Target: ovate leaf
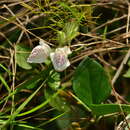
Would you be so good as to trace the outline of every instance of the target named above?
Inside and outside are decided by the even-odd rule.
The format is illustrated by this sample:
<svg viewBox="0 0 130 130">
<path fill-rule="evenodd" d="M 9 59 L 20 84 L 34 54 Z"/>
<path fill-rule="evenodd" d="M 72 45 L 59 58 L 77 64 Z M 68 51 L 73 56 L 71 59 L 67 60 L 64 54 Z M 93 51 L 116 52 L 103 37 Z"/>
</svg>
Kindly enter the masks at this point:
<svg viewBox="0 0 130 130">
<path fill-rule="evenodd" d="M 109 82 L 109 79 L 106 73 L 103 68 L 99 63 L 92 59 L 87 57 L 81 62 L 77 68 L 73 78 L 73 89 L 76 94 L 80 100 L 84 102 L 87 105 L 95 104 L 99 104 L 103 101 L 110 95 L 111 91 L 111 86 Z"/>
<path fill-rule="evenodd" d="M 29 49 L 23 45 L 19 44 L 17 44 L 16 47 L 16 61 L 19 67 L 23 68 L 24 69 L 30 69 L 33 67 L 28 63 L 27 62 L 27 58 L 29 55 Z"/>
</svg>

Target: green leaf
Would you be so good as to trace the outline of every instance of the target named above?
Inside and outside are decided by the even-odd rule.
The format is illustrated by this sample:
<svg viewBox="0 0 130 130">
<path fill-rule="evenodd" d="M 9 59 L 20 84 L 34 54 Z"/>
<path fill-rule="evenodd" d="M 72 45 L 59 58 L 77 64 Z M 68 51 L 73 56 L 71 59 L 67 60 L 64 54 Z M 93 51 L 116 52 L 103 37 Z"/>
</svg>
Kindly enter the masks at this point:
<svg viewBox="0 0 130 130">
<path fill-rule="evenodd" d="M 69 41 L 70 41 L 78 35 L 78 30 L 79 26 L 78 23 L 74 22 L 67 22 L 69 23 L 65 23 L 65 25 L 63 29 L 63 33 L 64 31 L 66 35 L 66 40 Z"/>
<path fill-rule="evenodd" d="M 18 126 L 15 126 L 15 130 L 44 130 L 39 128 L 26 124 L 21 124 L 17 123 L 16 125 Z"/>
<path fill-rule="evenodd" d="M 23 68 L 24 69 L 30 69 L 33 67 L 28 63 L 27 62 L 27 57 L 29 56 L 29 52 L 30 50 L 26 47 L 24 45 L 18 44 L 16 46 L 16 61 L 19 67 Z"/>
<path fill-rule="evenodd" d="M 47 82 L 48 86 L 52 88 L 53 90 L 57 90 L 60 86 L 60 74 L 58 72 L 52 71 L 50 75 L 51 75 L 48 80 Z"/>
<path fill-rule="evenodd" d="M 73 39 L 79 34 L 78 32 L 79 24 L 76 22 L 69 22 L 65 23 L 65 24 L 62 31 L 58 31 L 58 41 L 60 45 L 70 44 Z"/>
<path fill-rule="evenodd" d="M 12 47 L 12 43 L 15 43 L 18 39 L 21 32 L 21 30 L 19 29 L 16 30 L 11 33 L 11 34 L 2 44 L 4 47 L 9 48 L 11 44 Z M 8 19 L 11 19 L 8 21 L 11 21 L 15 19 L 16 18 L 12 17 Z"/>
<path fill-rule="evenodd" d="M 80 100 L 79 98 L 74 95 L 72 96 L 82 105 L 86 108 L 86 110 L 91 112 L 95 115 L 98 116 L 102 116 L 104 115 L 117 113 L 124 111 L 122 112 L 129 112 L 130 114 L 130 105 L 122 104 L 92 104 L 88 106 L 89 105 L 83 104 Z M 89 106 L 89 110 L 88 108 Z"/>
<path fill-rule="evenodd" d="M 48 79 L 49 79 L 48 75 L 49 76 L 51 69 L 51 67 L 48 67 L 48 68 L 44 70 L 39 73 L 34 75 L 33 73 L 29 78 L 28 76 L 28 79 L 21 84 L 19 86 L 16 90 L 18 92 L 22 89 L 27 89 L 25 88 L 29 89 L 32 89 L 36 87 L 37 87 L 37 83 L 42 80 L 43 82 L 48 76 Z"/>
<path fill-rule="evenodd" d="M 127 64 L 130 68 L 130 59 Z"/>
<path fill-rule="evenodd" d="M 12 122 L 16 117 L 25 107 L 32 99 L 43 86 L 45 84 L 45 80 L 31 95 L 16 109 L 11 115 L 9 119 L 8 120 L 7 119 L 5 123 L 1 128 L 11 123 L 12 123 Z"/>
<path fill-rule="evenodd" d="M 69 111 L 70 110 L 70 106 L 69 105 L 65 99 L 66 98 L 64 98 L 59 95 L 57 95 L 57 96 L 52 98 L 49 103 L 51 106 L 62 112 Z M 48 88 L 47 89 L 46 88 L 44 92 L 45 96 L 46 100 L 47 99 L 51 97 L 53 95 L 54 91 L 52 89 Z"/>
<path fill-rule="evenodd" d="M 43 102 L 39 105 L 35 107 L 32 108 L 32 109 L 19 114 L 19 115 L 16 116 L 24 116 L 28 114 L 32 113 L 44 107 L 46 106 L 44 105 L 47 105 L 53 98 L 57 97 L 57 96 L 60 92 L 60 91 L 64 89 L 64 87 L 63 87 L 60 89 L 52 95 L 49 96 L 51 97 L 47 97 L 47 100 Z"/>
<path fill-rule="evenodd" d="M 0 80 L 7 90 L 9 92 L 11 92 L 11 90 L 6 81 L 2 76 L 0 73 Z"/>
<path fill-rule="evenodd" d="M 71 120 L 72 118 L 72 113 L 66 113 L 66 114 L 56 120 L 56 122 L 60 130 L 67 130 L 71 124 L 70 118 Z M 58 115 L 59 112 L 55 111 L 58 112 L 53 114 Z M 74 117 L 73 116 L 73 118 L 74 118 Z"/>
<path fill-rule="evenodd" d="M 94 115 L 95 114 L 98 116 L 109 114 L 120 112 L 122 112 L 123 109 L 123 112 L 130 112 L 130 105 L 120 104 L 121 105 L 117 104 L 94 104 L 90 105 L 90 107 L 91 109 Z"/>
<path fill-rule="evenodd" d="M 42 79 L 40 77 L 36 76 L 37 77 L 33 77 L 27 80 L 26 82 L 21 85 L 22 87 L 21 88 L 33 89 L 34 88 L 38 85 L 36 84 Z"/>
<path fill-rule="evenodd" d="M 60 45 L 64 45 L 66 41 L 66 36 L 64 32 L 60 31 L 58 31 L 57 38 L 58 36 L 58 41 Z"/>
<path fill-rule="evenodd" d="M 1 104 L 9 98 L 17 93 L 18 93 L 23 89 L 28 88 L 32 88 L 37 87 L 37 83 L 41 80 L 43 81 L 48 77 L 49 79 L 48 75 L 49 76 L 50 71 L 52 68 L 52 66 L 50 66 L 45 70 L 41 71 L 40 73 L 36 75 L 32 75 L 32 76 L 28 78 L 30 79 L 28 79 L 22 83 L 19 83 L 21 84 L 17 86 L 20 86 L 16 88 L 15 91 L 14 91 L 7 96 L 2 100 L 0 101 L 0 105 Z M 33 83 L 34 82 L 36 83 Z"/>
<path fill-rule="evenodd" d="M 81 62 L 77 68 L 73 78 L 73 89 L 76 94 L 82 102 L 83 102 L 87 105 L 95 104 L 99 104 L 103 101 L 109 96 L 111 91 L 111 87 L 109 81 L 109 79 L 104 70 L 102 66 L 94 60 L 91 59 L 87 57 Z"/>
<path fill-rule="evenodd" d="M 126 78 L 130 78 L 130 67 L 125 74 L 123 76 Z"/>
<path fill-rule="evenodd" d="M 5 65 L 0 64 L 0 68 L 4 68 L 2 69 L 4 70 L 10 75 L 12 75 L 12 72 L 4 66 Z"/>
</svg>

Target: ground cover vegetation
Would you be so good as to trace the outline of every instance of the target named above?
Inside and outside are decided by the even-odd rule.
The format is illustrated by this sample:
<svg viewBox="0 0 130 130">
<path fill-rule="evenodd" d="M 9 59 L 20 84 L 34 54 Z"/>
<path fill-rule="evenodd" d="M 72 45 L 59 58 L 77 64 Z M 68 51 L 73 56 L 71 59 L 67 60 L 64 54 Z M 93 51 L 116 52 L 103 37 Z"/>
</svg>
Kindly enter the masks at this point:
<svg viewBox="0 0 130 130">
<path fill-rule="evenodd" d="M 130 4 L 128 0 L 47 0 L 0 0 L 0 130 L 29 130 L 33 129 L 38 130 L 88 130 L 92 129 L 97 130 L 129 130 L 130 128 L 130 77 L 130 49 L 129 40 L 130 34 L 129 30 L 130 16 Z"/>
</svg>

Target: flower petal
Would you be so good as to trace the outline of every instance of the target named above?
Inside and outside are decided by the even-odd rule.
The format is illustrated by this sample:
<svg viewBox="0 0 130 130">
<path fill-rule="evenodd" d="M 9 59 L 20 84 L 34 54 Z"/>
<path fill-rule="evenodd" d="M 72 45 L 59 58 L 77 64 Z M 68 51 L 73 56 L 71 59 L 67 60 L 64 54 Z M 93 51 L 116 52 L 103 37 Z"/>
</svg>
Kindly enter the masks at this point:
<svg viewBox="0 0 130 130">
<path fill-rule="evenodd" d="M 72 53 L 69 47 L 68 46 L 64 46 L 66 47 L 61 48 L 64 52 L 67 56 L 68 55 Z"/>
<path fill-rule="evenodd" d="M 27 60 L 27 62 L 32 63 L 41 63 L 45 62 L 45 60 L 49 57 L 51 50 L 51 49 L 47 44 L 40 40 L 40 45 L 36 46 L 32 51 Z"/>
<path fill-rule="evenodd" d="M 70 67 L 70 63 L 67 57 L 69 55 L 66 54 L 64 49 L 66 48 L 57 48 L 55 52 L 51 53 L 50 52 L 50 57 L 52 62 L 55 69 L 55 70 L 60 72 L 65 70 L 69 65 Z"/>
</svg>

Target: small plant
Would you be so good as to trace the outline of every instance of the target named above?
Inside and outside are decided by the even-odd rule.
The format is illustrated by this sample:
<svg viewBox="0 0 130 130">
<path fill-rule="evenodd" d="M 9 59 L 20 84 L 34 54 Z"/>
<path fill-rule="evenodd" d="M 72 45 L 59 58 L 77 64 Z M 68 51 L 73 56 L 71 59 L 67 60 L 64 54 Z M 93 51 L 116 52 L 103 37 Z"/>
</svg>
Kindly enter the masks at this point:
<svg viewBox="0 0 130 130">
<path fill-rule="evenodd" d="M 129 59 L 130 53 L 129 44 L 129 18 L 130 14 L 129 7 L 129 1 L 105 0 L 38 0 L 34 0 L 10 1 L 0 0 L 0 67 L 0 118 L 0 130 L 32 130 L 30 129 L 39 130 L 53 129 L 56 130 L 88 130 L 92 129 L 97 130 L 101 129 L 106 130 L 126 130 L 130 129 L 129 120 L 130 107 L 129 103 L 130 99 L 130 89 L 129 85 L 130 71 L 130 64 Z"/>
<path fill-rule="evenodd" d="M 66 69 L 70 64 L 70 63 L 67 57 L 69 53 L 70 55 L 71 53 L 70 49 L 66 46 L 62 48 L 58 48 L 54 51 L 56 52 L 51 52 L 51 48 L 45 43 L 44 42 L 43 40 L 40 40 L 40 45 L 36 46 L 32 51 L 27 60 L 27 62 L 32 63 L 44 63 L 48 58 L 50 54 L 50 56 L 51 60 L 56 71 L 62 71 Z"/>
</svg>

